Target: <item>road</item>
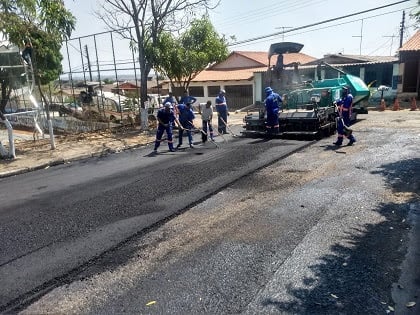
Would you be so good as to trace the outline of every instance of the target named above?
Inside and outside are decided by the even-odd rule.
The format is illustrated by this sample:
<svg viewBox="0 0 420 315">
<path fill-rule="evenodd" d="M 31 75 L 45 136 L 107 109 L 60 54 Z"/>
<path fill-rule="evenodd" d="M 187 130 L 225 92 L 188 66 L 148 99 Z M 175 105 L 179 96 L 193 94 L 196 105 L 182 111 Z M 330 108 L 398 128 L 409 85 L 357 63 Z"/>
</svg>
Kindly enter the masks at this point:
<svg viewBox="0 0 420 315">
<path fill-rule="evenodd" d="M 406 304 L 418 298 L 418 289 L 413 283 L 420 275 L 415 263 L 419 254 L 414 235 L 418 227 L 420 167 L 418 131 L 399 133 L 389 129 L 364 126 L 362 121 L 358 128 L 361 139 L 356 146 L 337 149 L 331 145 L 331 138 L 312 143 L 277 139 L 269 141 L 237 138 L 217 148 L 211 144 L 192 150 L 188 149 L 173 154 L 165 151 L 155 156 L 144 149 L 52 168 L 1 180 L 1 255 L 0 276 L 2 280 L 1 301 L 4 311 L 29 313 L 72 313 L 76 314 L 133 313 L 162 314 L 210 313 L 361 314 L 380 314 L 393 310 L 399 314 L 417 311 L 416 306 L 407 309 Z M 10 198 L 11 192 L 19 192 L 19 198 Z"/>
</svg>

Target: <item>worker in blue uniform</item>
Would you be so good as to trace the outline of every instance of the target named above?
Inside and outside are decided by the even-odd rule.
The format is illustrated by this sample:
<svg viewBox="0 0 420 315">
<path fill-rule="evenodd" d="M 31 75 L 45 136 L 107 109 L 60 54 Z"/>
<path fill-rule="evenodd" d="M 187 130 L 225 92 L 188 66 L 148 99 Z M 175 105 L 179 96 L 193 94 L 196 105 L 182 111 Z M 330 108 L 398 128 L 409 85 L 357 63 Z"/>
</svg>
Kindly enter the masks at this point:
<svg viewBox="0 0 420 315">
<path fill-rule="evenodd" d="M 174 106 L 178 104 L 176 97 L 174 96 L 172 92 L 169 92 L 169 94 L 165 99 L 163 103 L 164 104 L 166 104 L 168 102 L 172 104 Z"/>
<path fill-rule="evenodd" d="M 338 114 L 339 116 L 337 124 L 337 130 L 338 136 L 336 142 L 334 142 L 335 145 L 340 146 L 343 144 L 343 139 L 345 135 L 345 129 L 351 125 L 351 118 L 353 107 L 353 97 L 350 92 L 348 87 L 343 87 L 341 99 L 337 100 L 336 102 L 338 109 Z M 349 146 L 353 145 L 356 140 L 352 132 L 346 136 L 349 140 L 347 145 Z"/>
<path fill-rule="evenodd" d="M 174 121 L 178 125 L 181 130 L 182 126 L 179 121 L 176 117 L 173 110 L 173 106 L 170 102 L 166 102 L 163 108 L 159 109 L 157 115 L 158 125 L 154 149 L 154 152 L 157 152 L 158 147 L 159 147 L 162 140 L 163 133 L 166 131 L 169 151 L 174 152 L 175 150 L 173 146 L 173 131 Z"/>
<path fill-rule="evenodd" d="M 190 96 L 187 90 L 185 90 L 182 97 L 181 98 L 179 103 L 181 104 L 185 104 L 190 103 L 191 105 L 195 103 L 197 100 L 198 99 L 193 96 Z"/>
<path fill-rule="evenodd" d="M 218 115 L 218 132 L 221 134 L 227 134 L 226 128 L 228 112 L 227 101 L 225 95 L 225 90 L 220 90 L 220 91 L 217 97 L 216 96 L 215 105 L 216 111 Z"/>
<path fill-rule="evenodd" d="M 265 90 L 266 97 L 265 102 L 266 116 L 267 114 L 266 121 L 266 130 L 269 135 L 275 134 L 279 133 L 279 116 L 278 116 L 282 101 L 281 96 L 273 91 L 271 87 L 266 87 Z"/>
<path fill-rule="evenodd" d="M 177 148 L 181 147 L 183 142 L 183 131 L 186 130 L 189 142 L 189 144 L 190 148 L 194 148 L 193 142 L 192 131 L 193 126 L 194 128 L 193 122 L 195 118 L 194 112 L 191 108 L 191 103 L 188 103 L 184 104 L 182 103 L 177 106 L 179 115 L 179 120 L 183 128 L 179 130 L 179 135 Z"/>
</svg>

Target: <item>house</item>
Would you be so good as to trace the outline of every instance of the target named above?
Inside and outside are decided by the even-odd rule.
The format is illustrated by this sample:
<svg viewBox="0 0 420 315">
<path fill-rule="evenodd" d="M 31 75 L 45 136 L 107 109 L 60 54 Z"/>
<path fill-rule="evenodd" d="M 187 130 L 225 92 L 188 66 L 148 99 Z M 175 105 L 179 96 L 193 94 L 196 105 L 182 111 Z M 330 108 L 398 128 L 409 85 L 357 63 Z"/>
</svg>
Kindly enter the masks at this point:
<svg viewBox="0 0 420 315">
<path fill-rule="evenodd" d="M 269 61 L 267 52 L 235 51 L 230 54 L 226 60 L 212 66 L 198 74 L 191 82 L 189 89 L 190 95 L 196 96 L 201 103 L 210 100 L 214 100 L 221 88 L 226 90 L 230 110 L 238 109 L 263 100 L 263 90 L 265 86 L 269 85 L 267 71 L 268 67 L 276 64 L 275 55 Z M 298 64 L 300 80 L 312 80 L 337 77 L 341 74 L 335 68 L 359 77 L 365 82 L 373 87 L 384 85 L 390 86 L 396 89 L 399 81 L 399 58 L 395 56 L 371 56 L 357 55 L 329 54 L 320 59 L 315 58 L 299 52 L 283 54 L 284 70 L 292 77 L 295 67 L 286 65 Z M 319 70 L 318 64 L 326 63 L 334 67 L 324 67 Z"/>
<path fill-rule="evenodd" d="M 373 88 L 382 85 L 392 86 L 395 90 L 397 88 L 398 76 L 399 72 L 398 67 L 399 61 L 398 57 L 392 56 L 375 56 L 353 55 L 346 55 L 339 53 L 341 54 L 328 54 L 323 57 L 305 65 L 305 66 L 316 65 L 326 63 L 345 72 L 360 77 L 366 84 L 370 84 Z M 331 69 L 326 68 L 320 73 L 316 73 L 316 79 L 320 79 L 337 77 L 339 73 L 330 68 Z"/>
<path fill-rule="evenodd" d="M 416 30 L 418 31 L 399 49 L 399 74 L 400 74 L 398 83 L 397 90 L 399 97 L 404 98 L 411 99 L 413 96 L 420 100 L 420 30 Z"/>
<path fill-rule="evenodd" d="M 220 90 L 225 89 L 228 100 L 228 105 L 230 110 L 238 109 L 255 103 L 256 95 L 260 92 L 254 81 L 254 73 L 267 71 L 269 64 L 275 64 L 275 60 L 268 60 L 268 56 L 267 52 L 251 51 L 234 51 L 228 56 L 226 60 L 216 64 L 201 72 L 191 81 L 189 88 L 189 94 L 197 97 L 199 102 L 205 102 L 210 99 L 213 102 Z M 284 59 L 284 64 L 288 64 L 296 62 L 302 64 L 315 60 L 315 58 L 302 53 L 289 53 L 283 55 Z M 273 55 L 272 59 L 276 58 Z"/>
<path fill-rule="evenodd" d="M 139 95 L 140 90 L 140 86 L 135 83 L 134 83 L 126 81 L 124 82 L 118 83 L 120 82 L 114 83 L 113 89 L 112 87 L 111 92 L 116 94 L 125 95 L 135 96 Z"/>
</svg>

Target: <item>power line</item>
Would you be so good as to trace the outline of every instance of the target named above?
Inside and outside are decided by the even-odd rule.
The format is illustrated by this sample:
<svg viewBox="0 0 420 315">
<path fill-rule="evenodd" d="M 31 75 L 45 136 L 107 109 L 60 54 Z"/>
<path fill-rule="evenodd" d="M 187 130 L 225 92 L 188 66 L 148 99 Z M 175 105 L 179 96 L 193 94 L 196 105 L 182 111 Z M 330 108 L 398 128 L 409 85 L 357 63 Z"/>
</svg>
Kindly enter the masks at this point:
<svg viewBox="0 0 420 315">
<path fill-rule="evenodd" d="M 333 24 L 326 26 L 315 28 L 291 34 L 288 36 L 294 36 L 303 34 L 317 31 L 344 25 L 357 22 L 358 21 L 367 20 L 394 13 L 402 11 L 399 9 L 379 14 L 377 14 L 366 17 L 359 19 Z M 264 39 L 262 40 L 255 41 L 258 43 L 270 42 L 272 40 L 270 39 Z M 241 47 L 250 45 L 255 44 L 255 42 L 250 42 L 242 44 L 239 46 Z M 366 55 L 371 55 L 375 52 L 382 47 L 376 49 L 372 52 Z M 409 36 L 405 36 L 406 38 L 411 37 Z M 399 28 L 398 31 L 399 33 Z"/>
<path fill-rule="evenodd" d="M 247 21 L 249 23 L 255 21 L 259 21 L 263 18 L 267 18 L 275 15 L 280 16 L 300 9 L 319 4 L 327 0 L 317 0 L 316 2 L 313 0 L 304 0 L 299 2 L 296 2 L 291 5 L 286 6 L 281 3 L 276 3 L 268 12 L 266 8 L 264 8 L 251 11 L 247 14 L 236 15 L 232 18 L 231 18 L 226 22 L 217 23 L 218 26 L 225 28 L 231 26 L 237 26 L 237 24 Z M 288 2 L 287 0 L 282 2 Z"/>
<path fill-rule="evenodd" d="M 228 45 L 230 46 L 235 46 L 239 44 L 246 43 L 275 36 L 303 29 L 312 27 L 318 25 L 323 24 L 342 19 L 345 19 L 354 16 L 362 14 L 381 9 L 385 8 L 406 2 L 410 1 L 408 0 L 403 0 L 394 3 L 379 7 L 378 7 L 371 9 L 362 11 L 344 16 L 342 16 L 335 18 L 330 19 L 319 22 L 306 25 L 281 32 L 271 33 L 273 34 L 264 35 L 245 40 L 236 42 L 231 44 Z"/>
</svg>

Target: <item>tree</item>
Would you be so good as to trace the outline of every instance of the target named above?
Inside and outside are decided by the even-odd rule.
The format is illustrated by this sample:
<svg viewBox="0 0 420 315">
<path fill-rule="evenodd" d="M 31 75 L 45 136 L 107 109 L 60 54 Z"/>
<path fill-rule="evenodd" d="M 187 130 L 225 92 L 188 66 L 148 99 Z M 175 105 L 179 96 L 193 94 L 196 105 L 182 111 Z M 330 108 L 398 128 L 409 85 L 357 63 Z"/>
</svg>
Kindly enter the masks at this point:
<svg viewBox="0 0 420 315">
<path fill-rule="evenodd" d="M 147 78 L 153 66 L 154 57 L 148 54 L 152 51 L 147 48 L 152 47 L 157 45 L 162 31 L 175 32 L 186 27 L 189 23 L 191 19 L 204 10 L 213 8 L 219 4 L 218 0 L 215 6 L 212 5 L 213 0 L 105 0 L 97 14 L 111 30 L 119 32 L 123 37 L 129 39 L 133 48 L 138 54 L 140 72 L 141 88 L 141 102 L 140 106 L 144 108 L 147 97 Z"/>
<path fill-rule="evenodd" d="M 180 87 L 184 90 L 188 89 L 190 82 L 195 76 L 209 65 L 226 59 L 228 53 L 227 42 L 224 37 L 219 36 L 207 16 L 202 18 L 192 21 L 191 26 L 177 39 L 170 33 L 166 32 L 161 34 L 159 38 L 158 45 L 149 48 L 155 51 L 149 54 L 156 58 L 153 62 L 154 68 L 163 73 L 170 79 L 172 85 Z"/>
<path fill-rule="evenodd" d="M 413 19 L 414 17 L 416 26 L 417 28 L 420 24 L 420 10 L 417 11 L 412 14 L 411 15 Z M 419 6 L 420 5 L 420 1 L 418 1 Z"/>
<path fill-rule="evenodd" d="M 61 62 L 63 58 L 60 52 L 61 47 L 64 40 L 69 38 L 74 27 L 75 23 L 75 18 L 65 7 L 63 1 L 37 0 L 2 0 L 0 3 L 0 32 L 4 34 L 10 42 L 20 47 L 25 43 L 29 43 L 32 47 L 33 52 L 31 57 L 35 83 L 38 88 L 41 97 L 46 105 L 47 120 L 51 126 L 48 107 L 49 103 L 41 89 L 41 85 L 49 83 L 53 80 L 57 79 L 62 70 Z M 2 90 L 12 87 L 5 82 L 2 86 Z M 0 110 L 4 111 L 4 104 Z M 52 127 L 50 127 L 50 134 L 52 134 Z M 51 146 L 54 148 L 53 141 Z"/>
</svg>

